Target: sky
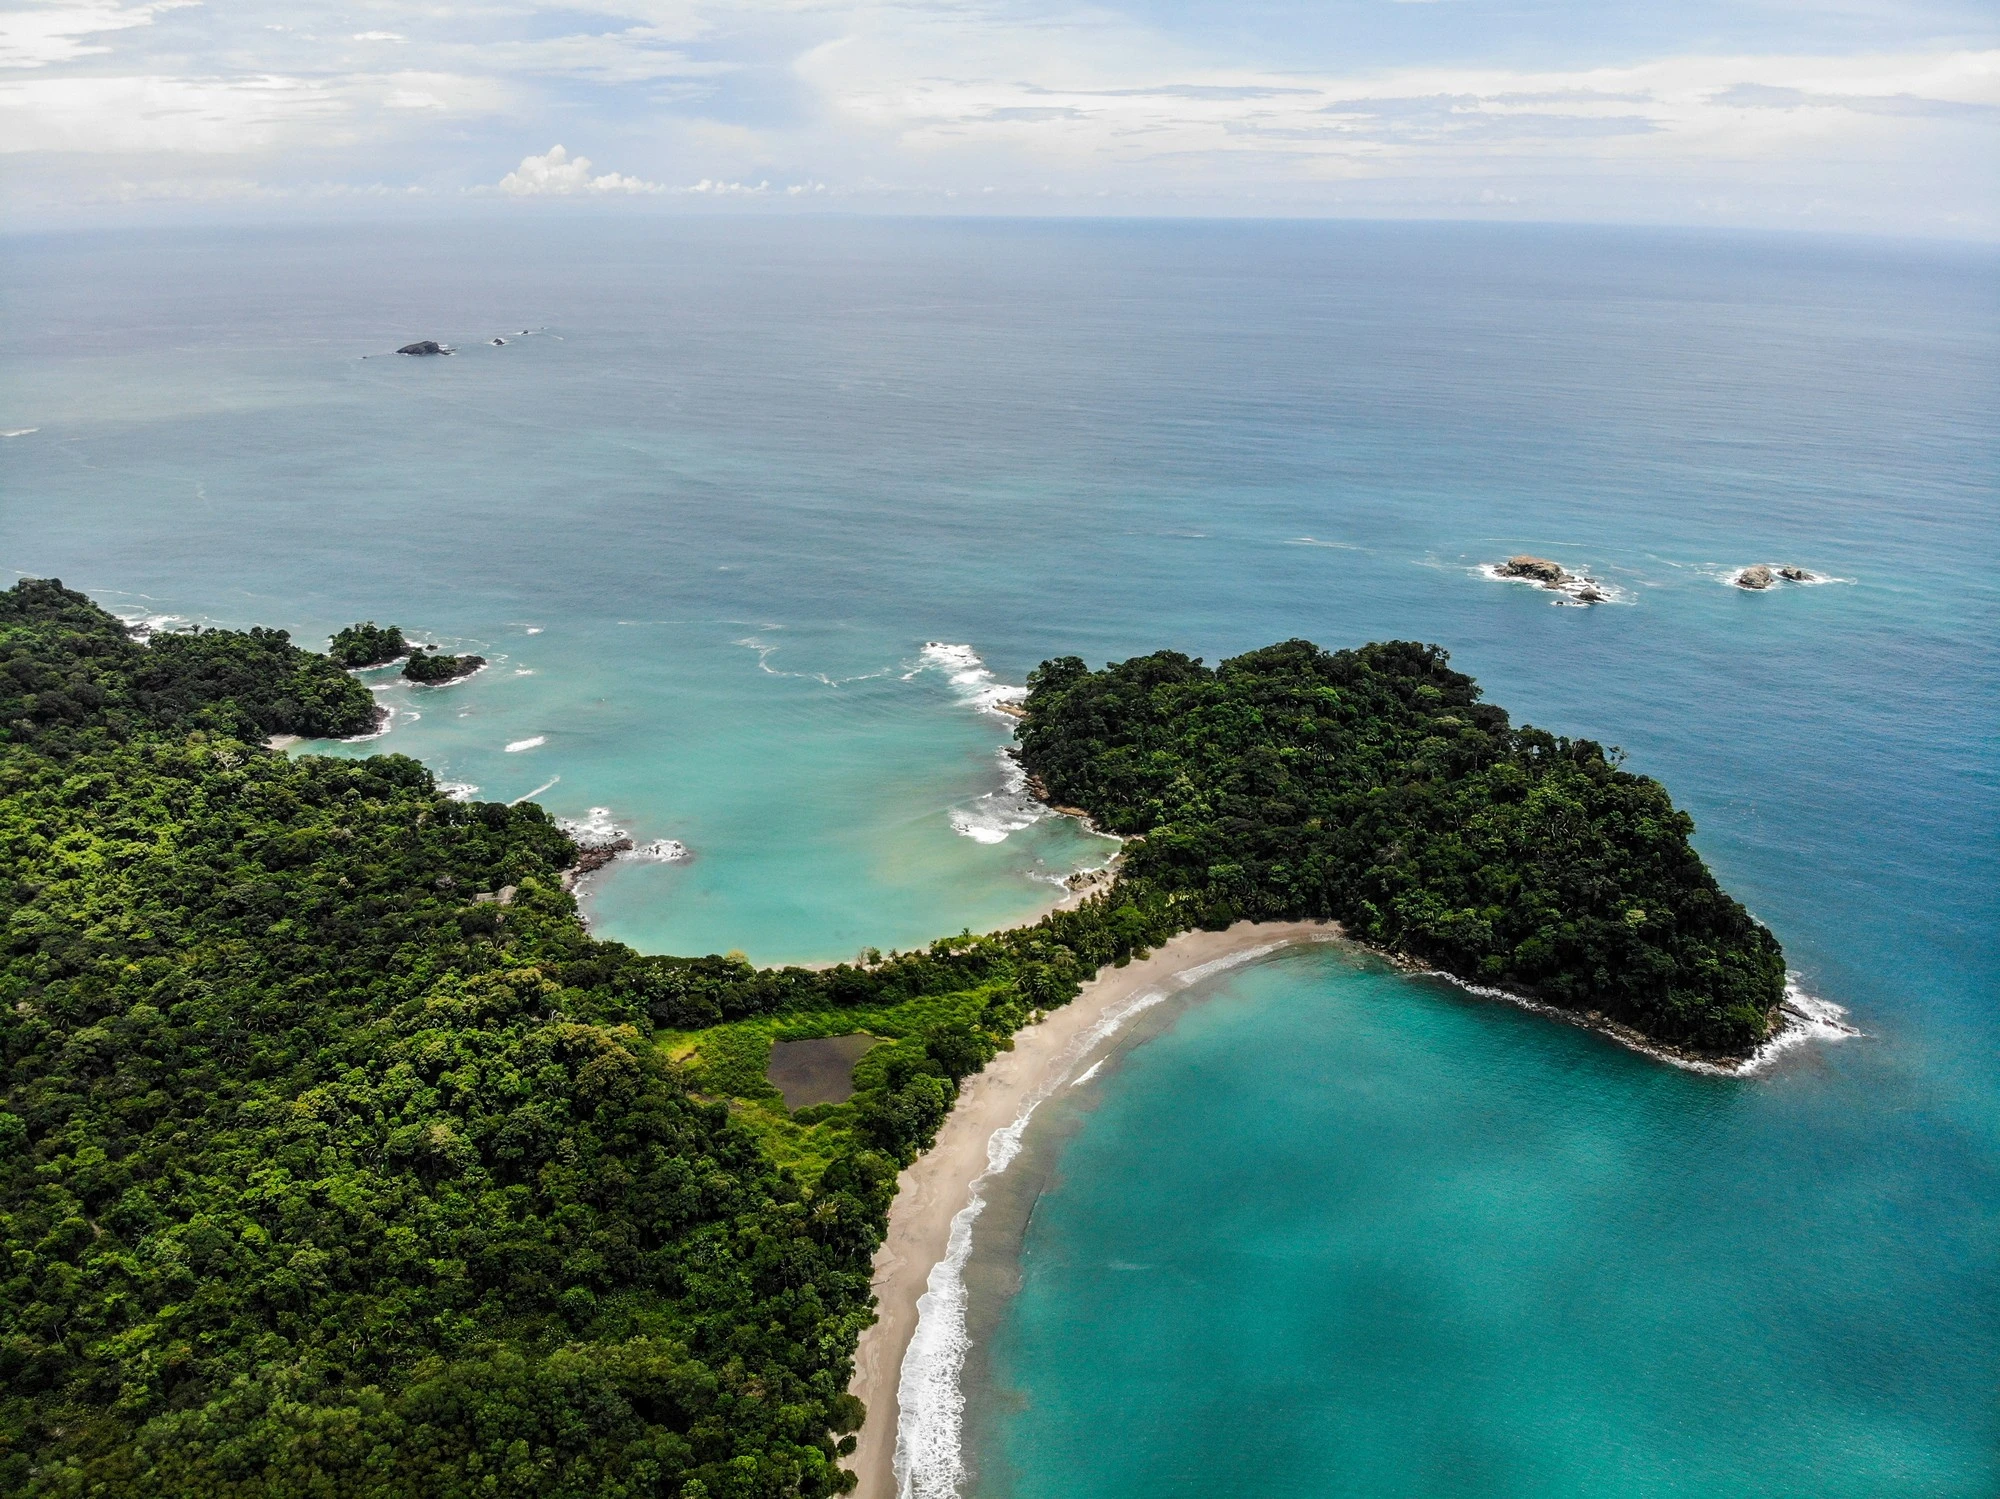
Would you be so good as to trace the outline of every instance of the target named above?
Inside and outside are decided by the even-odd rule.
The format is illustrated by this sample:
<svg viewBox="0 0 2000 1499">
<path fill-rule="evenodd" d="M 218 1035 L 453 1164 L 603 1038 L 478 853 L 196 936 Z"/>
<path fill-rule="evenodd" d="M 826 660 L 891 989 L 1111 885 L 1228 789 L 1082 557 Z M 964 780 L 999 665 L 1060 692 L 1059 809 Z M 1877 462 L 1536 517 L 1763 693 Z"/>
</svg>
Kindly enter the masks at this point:
<svg viewBox="0 0 2000 1499">
<path fill-rule="evenodd" d="M 2000 0 L 1139 0 L 1107 5 L 1038 0 L 585 0 L 564 4 L 391 0 L 314 7 L 257 0 L 0 0 L 0 217 L 17 228 L 144 217 L 359 215 L 406 203 L 492 212 L 707 211 L 1414 217 L 1707 225 L 2000 239 Z"/>
</svg>

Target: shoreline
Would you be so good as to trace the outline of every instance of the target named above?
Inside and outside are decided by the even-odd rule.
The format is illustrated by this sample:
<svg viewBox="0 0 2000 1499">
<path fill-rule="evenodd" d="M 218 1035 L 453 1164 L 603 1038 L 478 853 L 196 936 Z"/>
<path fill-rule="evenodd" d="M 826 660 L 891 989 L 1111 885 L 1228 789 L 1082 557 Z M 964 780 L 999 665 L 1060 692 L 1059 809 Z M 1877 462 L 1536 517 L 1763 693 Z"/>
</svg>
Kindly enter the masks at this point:
<svg viewBox="0 0 2000 1499">
<path fill-rule="evenodd" d="M 929 1470 L 956 1464 L 963 1396 L 956 1383 L 964 1356 L 965 1291 L 957 1277 L 985 1200 L 979 1186 L 1012 1161 L 1034 1108 L 1102 1056 L 1126 1018 L 1153 1002 L 1229 968 L 1288 946 L 1337 941 L 1387 961 L 1410 976 L 1441 979 L 1474 996 L 1504 1002 L 1594 1033 L 1656 1061 L 1709 1075 L 1742 1077 L 1761 1071 L 1781 1053 L 1807 1041 L 1859 1035 L 1838 1007 L 1810 998 L 1789 978 L 1778 1030 L 1750 1056 L 1737 1059 L 1704 1056 L 1660 1043 L 1600 1013 L 1569 1011 L 1529 997 L 1481 985 L 1354 941 L 1332 920 L 1234 924 L 1224 932 L 1197 930 L 1177 934 L 1142 960 L 1101 970 L 1070 1003 L 1015 1033 L 1014 1046 L 966 1081 L 932 1148 L 900 1174 L 886 1234 L 872 1261 L 877 1320 L 860 1334 L 849 1389 L 868 1410 L 849 1464 L 857 1475 L 856 1499 L 902 1499 L 895 1463 L 909 1442 L 901 1428 L 905 1396 L 924 1397 L 930 1422 L 950 1430 L 922 1432 L 918 1456 Z M 921 1326 L 931 1340 L 922 1351 L 951 1373 L 949 1389 L 905 1387 L 906 1363 Z"/>
<path fill-rule="evenodd" d="M 906 1356 L 921 1320 L 917 1301 L 932 1289 L 933 1272 L 953 1253 L 954 1227 L 974 1201 L 976 1185 L 997 1162 L 1004 1169 L 1028 1112 L 1109 1040 L 1123 1017 L 1151 990 L 1174 992 L 1229 966 L 1289 945 L 1342 938 L 1335 922 L 1237 923 L 1223 932 L 1191 931 L 1174 936 L 1144 959 L 1101 970 L 1069 1004 L 1015 1033 L 1013 1050 L 1000 1053 L 983 1071 L 968 1078 L 933 1147 L 900 1174 L 886 1235 L 873 1260 L 878 1320 L 861 1334 L 850 1389 L 869 1410 L 850 1463 L 859 1478 L 858 1499 L 896 1499 L 895 1462 L 902 1422 L 901 1390 Z"/>
</svg>

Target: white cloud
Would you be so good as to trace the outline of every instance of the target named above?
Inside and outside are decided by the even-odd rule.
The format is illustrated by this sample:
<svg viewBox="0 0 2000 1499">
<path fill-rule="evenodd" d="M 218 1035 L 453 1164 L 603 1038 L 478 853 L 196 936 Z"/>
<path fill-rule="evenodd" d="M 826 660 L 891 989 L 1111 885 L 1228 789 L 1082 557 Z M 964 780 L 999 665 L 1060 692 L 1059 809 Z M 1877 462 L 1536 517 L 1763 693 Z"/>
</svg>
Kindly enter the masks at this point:
<svg viewBox="0 0 2000 1499">
<path fill-rule="evenodd" d="M 799 69 L 840 113 L 932 158 L 994 152 L 1070 171 L 1115 171 L 1130 181 L 1157 166 L 1182 176 L 1204 159 L 1218 177 L 1241 171 L 1228 162 L 1338 176 L 1449 158 L 1463 162 L 1510 158 L 1690 161 L 1723 151 L 1736 158 L 1823 151 L 1884 138 L 1904 123 L 1928 119 L 1983 120 L 2000 107 L 2000 51 L 1839 57 L 1678 57 L 1623 67 L 1565 71 L 1423 67 L 1352 76 L 1187 68 L 1120 47 L 1098 54 L 1076 48 L 1042 66 L 983 46 L 958 56 L 910 52 L 877 39 L 846 41 L 808 54 Z"/>
<path fill-rule="evenodd" d="M 695 60 L 674 44 L 687 40 L 684 32 L 671 28 L 632 28 L 615 33 L 575 34 L 547 38 L 453 46 L 440 49 L 455 65 L 499 72 L 562 77 L 604 85 L 639 83 L 658 79 L 711 77 L 735 71 L 733 62 Z"/>
<path fill-rule="evenodd" d="M 1550 0 L 1575 16 L 1575 38 L 1508 46 L 1509 66 L 1432 65 L 1411 58 L 1475 55 L 1507 0 L 1455 0 L 1466 38 L 1382 46 L 1374 31 L 1437 21 L 1439 10 L 1386 5 L 1337 45 L 1306 19 L 1312 0 L 1275 0 L 1223 35 L 1174 8 L 1133 11 L 1032 0 L 511 0 L 381 0 L 325 14 L 253 0 L 160 18 L 191 0 L 0 0 L 0 141 L 10 172 L 0 203 L 84 201 L 112 182 L 253 178 L 281 190 L 338 178 L 531 197 L 662 196 L 688 203 L 762 193 L 781 204 L 946 202 L 954 193 L 993 209 L 1238 212 L 1513 211 L 1553 217 L 1696 218 L 1719 210 L 1777 221 L 1792 208 L 1854 227 L 1977 222 L 1999 237 L 2000 27 L 1969 18 L 1979 0 L 1926 0 L 1962 22 L 1901 24 L 1879 5 L 1873 41 L 1852 41 L 1836 22 L 1852 0 L 1746 0 L 1746 13 L 1783 14 L 1748 46 L 1664 47 L 1586 0 Z M 553 150 L 492 181 L 522 137 L 615 140 L 629 176 Z"/>
<path fill-rule="evenodd" d="M 665 192 L 664 186 L 614 172 L 592 176 L 590 159 L 581 155 L 572 158 L 562 145 L 556 144 L 544 155 L 524 157 L 517 169 L 503 177 L 497 185 L 498 191 L 513 196 L 559 196 L 583 194 L 643 194 Z"/>
<path fill-rule="evenodd" d="M 85 44 L 82 38 L 150 25 L 157 14 L 200 3 L 200 0 L 158 0 L 146 5 L 122 6 L 111 0 L 59 0 L 51 4 L 29 5 L 0 12 L 0 68 L 38 68 L 108 51 L 109 46 Z"/>
<path fill-rule="evenodd" d="M 274 74 L 228 78 L 130 77 L 40 77 L 0 83 L 0 153 L 249 155 L 298 148 L 352 147 L 400 134 L 399 117 L 416 111 L 428 118 L 470 118 L 499 112 L 506 102 L 504 93 L 487 81 L 420 72 L 321 79 Z"/>
</svg>

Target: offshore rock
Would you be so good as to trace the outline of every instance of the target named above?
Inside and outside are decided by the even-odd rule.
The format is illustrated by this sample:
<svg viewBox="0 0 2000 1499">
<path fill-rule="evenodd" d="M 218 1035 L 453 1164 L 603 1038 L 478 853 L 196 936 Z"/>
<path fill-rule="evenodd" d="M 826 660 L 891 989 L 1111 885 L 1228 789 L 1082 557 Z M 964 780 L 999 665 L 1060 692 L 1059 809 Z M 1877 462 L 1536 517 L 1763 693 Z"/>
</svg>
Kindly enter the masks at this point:
<svg viewBox="0 0 2000 1499">
<path fill-rule="evenodd" d="M 1755 591 L 1765 590 L 1771 587 L 1775 580 L 1773 569 L 1767 565 L 1759 564 L 1741 569 L 1733 580 L 1737 587 Z"/>
<path fill-rule="evenodd" d="M 403 355 L 418 356 L 433 356 L 445 354 L 447 352 L 436 340 L 421 340 L 401 347 L 396 352 Z"/>
<path fill-rule="evenodd" d="M 1548 559 L 1523 554 L 1510 557 L 1496 569 L 1502 577 L 1525 578 L 1551 586 L 1561 584 L 1568 575 L 1560 564 Z"/>
</svg>

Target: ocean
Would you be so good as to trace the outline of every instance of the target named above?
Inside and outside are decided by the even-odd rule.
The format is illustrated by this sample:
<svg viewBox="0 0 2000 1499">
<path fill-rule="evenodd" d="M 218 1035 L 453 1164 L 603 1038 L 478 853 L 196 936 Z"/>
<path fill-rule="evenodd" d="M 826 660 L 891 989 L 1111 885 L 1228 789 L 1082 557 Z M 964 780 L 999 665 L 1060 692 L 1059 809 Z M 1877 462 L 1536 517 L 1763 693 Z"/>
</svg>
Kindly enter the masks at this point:
<svg viewBox="0 0 2000 1499">
<path fill-rule="evenodd" d="M 1635 1056 L 1598 1037 L 1323 947 L 1274 956 L 1151 1010 L 1113 1064 L 1039 1114 L 973 1264 L 975 1345 L 964 1370 L 966 1496 L 2000 1494 L 2000 585 L 2000 255 L 1987 248 L 1824 238 L 1461 225 L 582 218 L 541 214 L 446 223 L 10 237 L 0 243 L 0 569 L 61 579 L 136 619 L 289 627 L 306 644 L 366 617 L 492 662 L 443 690 L 382 684 L 390 732 L 331 753 L 407 752 L 482 799 L 535 798 L 565 819 L 686 846 L 685 859 L 620 859 L 585 887 L 593 929 L 643 949 L 822 962 L 1024 920 L 1112 847 L 1023 799 L 992 701 L 1052 654 L 1102 661 L 1167 646 L 1212 660 L 1280 638 L 1434 640 L 1520 720 L 1618 745 L 1691 811 L 1717 875 L 1780 935 L 1799 982 L 1862 1034 L 1794 1048 L 1753 1078 L 1706 1077 Z M 1591 573 L 1612 599 L 1588 608 L 1480 569 L 1521 550 Z M 1751 563 L 1799 564 L 1829 581 L 1746 594 L 1727 579 Z M 418 337 L 455 345 L 445 359 L 393 355 Z"/>
</svg>

